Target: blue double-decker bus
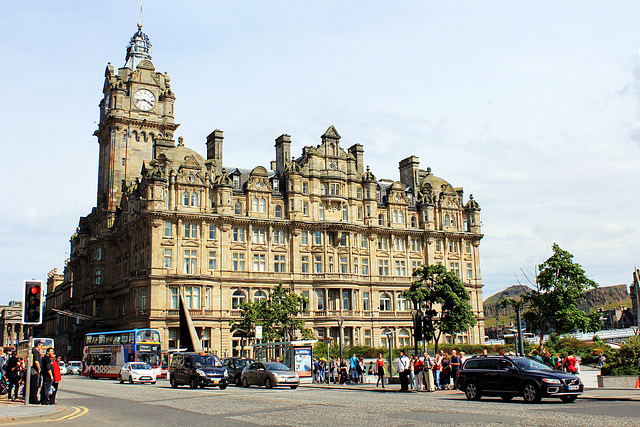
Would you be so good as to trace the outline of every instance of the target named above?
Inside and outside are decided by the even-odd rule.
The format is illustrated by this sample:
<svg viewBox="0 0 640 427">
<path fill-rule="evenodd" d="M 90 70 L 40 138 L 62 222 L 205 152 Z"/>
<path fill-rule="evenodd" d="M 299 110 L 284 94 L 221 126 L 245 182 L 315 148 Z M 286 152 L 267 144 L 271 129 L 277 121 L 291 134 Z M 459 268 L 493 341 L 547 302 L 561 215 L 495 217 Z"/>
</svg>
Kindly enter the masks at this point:
<svg viewBox="0 0 640 427">
<path fill-rule="evenodd" d="M 82 374 L 91 378 L 117 378 L 122 367 L 125 363 L 134 361 L 145 362 L 152 366 L 160 377 L 162 362 L 160 332 L 154 329 L 132 329 L 127 330 L 91 333 L 86 335 L 83 353 L 83 370 Z"/>
</svg>

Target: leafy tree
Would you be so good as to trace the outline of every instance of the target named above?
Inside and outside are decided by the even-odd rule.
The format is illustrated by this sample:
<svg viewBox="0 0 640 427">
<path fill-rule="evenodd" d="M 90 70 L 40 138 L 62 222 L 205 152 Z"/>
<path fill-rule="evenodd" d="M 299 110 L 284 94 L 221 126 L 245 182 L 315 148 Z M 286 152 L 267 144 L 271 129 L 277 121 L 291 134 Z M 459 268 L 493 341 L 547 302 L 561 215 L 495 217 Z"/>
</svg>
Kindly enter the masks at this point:
<svg viewBox="0 0 640 427">
<path fill-rule="evenodd" d="M 608 360 L 601 370 L 602 375 L 640 375 L 640 340 L 637 336 L 633 336 L 616 352 L 606 359 Z"/>
<path fill-rule="evenodd" d="M 250 301 L 239 304 L 242 320 L 238 321 L 230 321 L 232 331 L 243 331 L 247 337 L 255 337 L 255 325 L 263 326 L 263 340 L 268 342 L 279 341 L 293 341 L 297 332 L 306 338 L 311 338 L 312 334 L 310 330 L 304 327 L 305 321 L 297 317 L 306 310 L 303 308 L 309 303 L 305 295 L 298 295 L 290 289 L 285 288 L 282 284 L 278 284 L 271 291 L 268 298 L 257 301 Z"/>
<path fill-rule="evenodd" d="M 559 334 L 568 333 L 580 328 L 591 333 L 600 330 L 603 324 L 599 314 L 595 312 L 588 314 L 578 308 L 578 303 L 586 289 L 597 287 L 597 284 L 586 276 L 584 271 L 580 265 L 573 262 L 573 255 L 554 244 L 553 249 L 554 254 L 538 266 L 538 273 L 535 279 L 535 288 L 523 295 L 521 299 L 527 308 L 524 318 L 529 329 L 538 332 L 540 337 L 540 347 L 542 347 L 543 337 L 550 329 Z"/>
<path fill-rule="evenodd" d="M 455 273 L 448 271 L 441 265 L 423 266 L 415 271 L 413 275 L 417 277 L 409 289 L 404 292 L 405 298 L 415 304 L 419 304 L 425 311 L 425 315 L 432 318 L 433 331 L 431 335 L 435 343 L 435 351 L 438 352 L 438 344 L 443 333 L 454 336 L 458 333 L 466 332 L 472 326 L 476 324 L 478 318 L 473 314 L 470 302 L 470 297 L 464 285 Z"/>
</svg>

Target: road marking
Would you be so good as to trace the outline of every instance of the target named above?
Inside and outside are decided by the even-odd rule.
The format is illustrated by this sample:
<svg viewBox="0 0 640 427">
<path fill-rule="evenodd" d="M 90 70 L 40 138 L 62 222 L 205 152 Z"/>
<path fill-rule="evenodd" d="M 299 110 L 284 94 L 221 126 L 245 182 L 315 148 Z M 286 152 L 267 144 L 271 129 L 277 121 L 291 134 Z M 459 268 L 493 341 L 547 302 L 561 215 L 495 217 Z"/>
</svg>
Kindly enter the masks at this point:
<svg viewBox="0 0 640 427">
<path fill-rule="evenodd" d="M 78 408 L 82 408 L 82 412 L 76 415 L 72 414 L 72 416 L 68 417 L 67 420 L 72 420 L 84 415 L 89 412 L 88 408 L 84 407 L 80 407 Z"/>
<path fill-rule="evenodd" d="M 74 409 L 74 412 L 71 414 L 66 415 L 57 419 L 51 420 L 54 421 L 59 421 L 64 420 L 80 412 L 81 410 L 80 408 L 76 407 L 70 407 Z"/>
</svg>

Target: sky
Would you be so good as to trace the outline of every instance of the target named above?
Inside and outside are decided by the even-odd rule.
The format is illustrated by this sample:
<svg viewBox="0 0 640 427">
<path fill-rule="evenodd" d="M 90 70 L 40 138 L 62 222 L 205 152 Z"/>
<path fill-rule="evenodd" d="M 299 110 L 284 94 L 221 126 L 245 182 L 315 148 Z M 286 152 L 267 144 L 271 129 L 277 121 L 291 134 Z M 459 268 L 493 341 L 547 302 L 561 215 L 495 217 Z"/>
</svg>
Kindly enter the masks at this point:
<svg viewBox="0 0 640 427">
<path fill-rule="evenodd" d="M 572 253 L 587 275 L 601 286 L 631 283 L 633 267 L 640 264 L 640 232 L 638 228 L 640 173 L 640 2 L 634 1 L 396 1 L 156 1 L 144 1 L 143 31 L 150 37 L 155 70 L 169 73 L 176 101 L 174 114 L 186 146 L 206 155 L 205 137 L 216 128 L 225 134 L 224 163 L 239 167 L 266 166 L 275 158 L 274 139 L 284 133 L 292 135 L 292 153 L 299 155 L 303 146 L 320 144 L 320 137 L 331 124 L 339 131 L 343 148 L 359 142 L 364 146 L 364 160 L 378 178 L 399 179 L 398 162 L 411 155 L 419 156 L 421 167 L 461 188 L 480 204 L 483 235 L 480 251 L 484 299 L 524 278 L 521 272 L 551 256 L 553 243 Z M 0 179 L 0 304 L 22 298 L 23 280 L 45 280 L 52 268 L 62 272 L 79 217 L 89 214 L 96 201 L 98 146 L 95 136 L 105 68 L 110 61 L 116 68 L 124 65 L 125 49 L 139 19 L 139 1 L 37 1 L 5 3 L 0 31 L 1 134 Z"/>
</svg>

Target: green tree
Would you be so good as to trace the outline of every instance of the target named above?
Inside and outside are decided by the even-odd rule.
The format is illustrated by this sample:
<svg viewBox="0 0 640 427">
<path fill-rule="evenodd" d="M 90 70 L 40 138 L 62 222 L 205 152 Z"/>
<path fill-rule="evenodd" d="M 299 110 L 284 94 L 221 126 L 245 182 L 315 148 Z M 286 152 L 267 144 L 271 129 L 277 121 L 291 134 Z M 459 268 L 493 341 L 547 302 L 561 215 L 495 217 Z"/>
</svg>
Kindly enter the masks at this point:
<svg viewBox="0 0 640 427">
<path fill-rule="evenodd" d="M 431 265 L 423 266 L 415 271 L 413 275 L 418 277 L 404 293 L 405 298 L 424 309 L 426 316 L 432 318 L 433 331 L 430 338 L 434 339 L 435 351 L 438 352 L 438 344 L 443 333 L 454 336 L 458 333 L 466 332 L 472 326 L 476 324 L 477 319 L 472 311 L 469 293 L 456 274 L 447 270 L 443 265 Z"/>
<path fill-rule="evenodd" d="M 297 332 L 306 338 L 313 338 L 310 330 L 304 327 L 305 321 L 297 317 L 306 310 L 304 308 L 308 303 L 307 297 L 297 294 L 290 289 L 285 288 L 282 284 L 278 284 L 271 291 L 268 298 L 257 301 L 249 301 L 238 305 L 243 319 L 239 321 L 231 320 L 232 331 L 243 331 L 246 337 L 255 338 L 255 325 L 263 326 L 263 340 L 268 342 L 281 341 L 293 341 Z"/>
<path fill-rule="evenodd" d="M 543 337 L 550 329 L 559 334 L 570 333 L 577 329 L 593 332 L 600 330 L 603 325 L 599 314 L 595 312 L 588 314 L 578 308 L 578 302 L 583 296 L 585 290 L 597 287 L 597 284 L 586 276 L 584 271 L 580 265 L 573 262 L 573 255 L 554 244 L 553 249 L 554 254 L 538 266 L 538 273 L 535 279 L 535 288 L 521 297 L 527 308 L 524 318 L 528 328 L 539 333 L 541 348 L 543 341 Z"/>
</svg>

